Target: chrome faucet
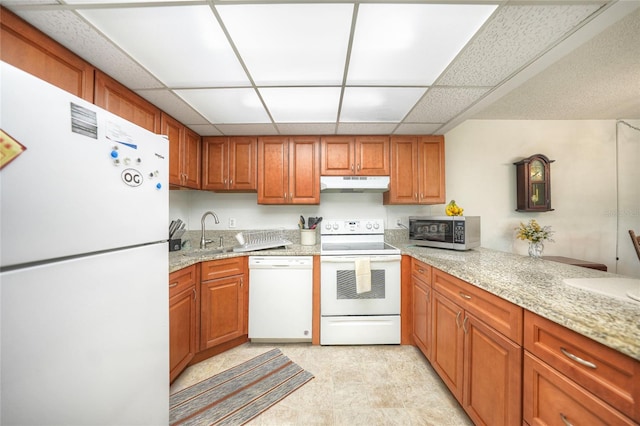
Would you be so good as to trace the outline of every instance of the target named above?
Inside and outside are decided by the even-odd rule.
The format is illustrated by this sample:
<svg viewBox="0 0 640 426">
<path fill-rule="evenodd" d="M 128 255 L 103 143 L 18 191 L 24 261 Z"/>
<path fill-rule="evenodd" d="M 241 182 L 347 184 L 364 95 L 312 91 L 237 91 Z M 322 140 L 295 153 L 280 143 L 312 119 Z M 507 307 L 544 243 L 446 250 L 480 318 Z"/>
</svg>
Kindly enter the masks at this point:
<svg viewBox="0 0 640 426">
<path fill-rule="evenodd" d="M 205 220 L 208 215 L 212 215 L 214 218 L 216 224 L 220 223 L 218 218 L 216 214 L 212 211 L 208 211 L 203 214 L 203 215 L 201 219 L 201 237 L 200 246 L 201 250 L 206 248 L 206 244 L 210 243 L 214 240 L 209 240 L 205 239 Z"/>
</svg>

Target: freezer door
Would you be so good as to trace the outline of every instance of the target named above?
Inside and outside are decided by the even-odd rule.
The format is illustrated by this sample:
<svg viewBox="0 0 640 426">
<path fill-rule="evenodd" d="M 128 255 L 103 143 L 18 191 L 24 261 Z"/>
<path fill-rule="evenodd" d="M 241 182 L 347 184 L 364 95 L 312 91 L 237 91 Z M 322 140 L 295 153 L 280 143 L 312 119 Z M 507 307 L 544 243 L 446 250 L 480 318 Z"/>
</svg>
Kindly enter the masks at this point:
<svg viewBox="0 0 640 426">
<path fill-rule="evenodd" d="M 0 258 L 2 267 L 136 245 L 142 243 L 168 240 L 168 140 L 120 118 L 5 63 L 0 62 L 2 79 L 0 92 L 2 154 L 0 166 L 0 203 L 1 239 Z"/>
<path fill-rule="evenodd" d="M 168 425 L 169 397 L 168 259 L 166 242 L 157 244 L 0 273 L 1 327 L 1 424 L 59 425 Z"/>
</svg>

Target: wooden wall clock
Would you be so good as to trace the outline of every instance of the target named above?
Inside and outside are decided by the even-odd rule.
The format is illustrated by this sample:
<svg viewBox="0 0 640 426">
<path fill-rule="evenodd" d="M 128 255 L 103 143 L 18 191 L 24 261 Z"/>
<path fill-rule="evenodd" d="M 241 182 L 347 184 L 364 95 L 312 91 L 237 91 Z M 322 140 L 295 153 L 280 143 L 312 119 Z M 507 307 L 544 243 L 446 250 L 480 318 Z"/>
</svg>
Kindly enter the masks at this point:
<svg viewBox="0 0 640 426">
<path fill-rule="evenodd" d="M 544 155 L 540 154 L 536 154 L 513 164 L 516 166 L 517 206 L 516 211 L 531 212 L 537 212 L 552 211 L 551 204 L 550 179 L 550 165 L 554 160 L 550 160 Z"/>
</svg>

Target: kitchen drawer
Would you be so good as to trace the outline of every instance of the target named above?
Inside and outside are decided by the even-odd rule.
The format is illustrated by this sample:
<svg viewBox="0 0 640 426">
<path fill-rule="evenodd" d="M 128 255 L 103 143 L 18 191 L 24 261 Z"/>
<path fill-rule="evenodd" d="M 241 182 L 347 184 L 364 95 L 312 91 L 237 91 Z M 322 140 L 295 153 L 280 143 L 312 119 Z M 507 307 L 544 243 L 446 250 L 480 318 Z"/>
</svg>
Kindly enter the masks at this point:
<svg viewBox="0 0 640 426">
<path fill-rule="evenodd" d="M 603 425 L 635 425 L 633 421 L 604 402 L 570 380 L 529 353 L 525 353 L 524 362 L 523 417 L 525 424 L 534 425 L 587 425 L 592 426 Z"/>
<path fill-rule="evenodd" d="M 246 269 L 246 259 L 245 255 L 240 257 L 237 257 L 201 262 L 201 281 L 206 281 L 235 275 L 244 274 Z"/>
<path fill-rule="evenodd" d="M 169 275 L 169 296 L 170 298 L 195 285 L 197 281 L 197 269 L 196 265 L 193 265 L 174 272 Z"/>
<path fill-rule="evenodd" d="M 444 295 L 481 320 L 516 343 L 522 346 L 523 320 L 523 309 L 516 305 L 477 287 L 433 267 L 432 282 L 434 289 Z"/>
<path fill-rule="evenodd" d="M 431 271 L 432 267 L 429 265 L 413 258 L 412 257 L 411 266 L 411 272 L 413 276 L 426 284 L 430 286 L 431 284 Z"/>
<path fill-rule="evenodd" d="M 524 343 L 525 349 L 614 407 L 636 420 L 640 422 L 640 362 L 553 322 L 543 318 L 526 310 L 525 315 L 525 332 Z"/>
</svg>

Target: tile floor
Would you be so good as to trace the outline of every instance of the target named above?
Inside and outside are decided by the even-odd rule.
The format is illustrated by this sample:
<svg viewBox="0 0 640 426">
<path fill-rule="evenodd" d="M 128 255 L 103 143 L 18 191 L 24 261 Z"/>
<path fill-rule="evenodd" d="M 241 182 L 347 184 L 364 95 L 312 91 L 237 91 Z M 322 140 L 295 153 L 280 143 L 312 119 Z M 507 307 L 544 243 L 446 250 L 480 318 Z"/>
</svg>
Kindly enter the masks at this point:
<svg viewBox="0 0 640 426">
<path fill-rule="evenodd" d="M 456 426 L 473 425 L 419 350 L 411 346 L 313 346 L 309 344 L 279 344 L 247 343 L 238 347 L 189 367 L 172 384 L 170 392 L 174 393 L 188 386 L 276 347 L 292 360 L 313 374 L 315 378 L 249 423 L 254 426 L 275 425 L 432 425 L 436 426 L 447 425 Z"/>
</svg>

